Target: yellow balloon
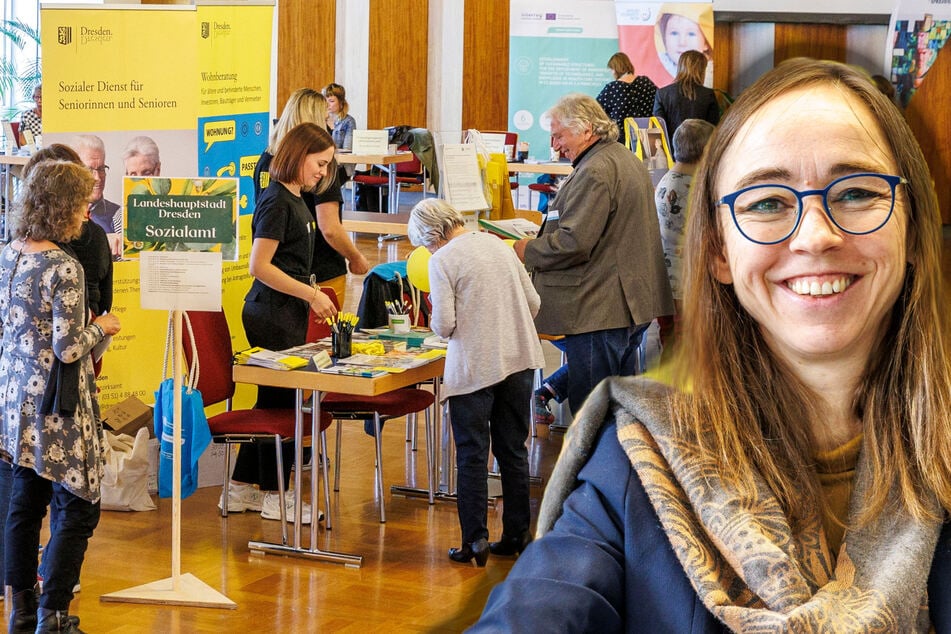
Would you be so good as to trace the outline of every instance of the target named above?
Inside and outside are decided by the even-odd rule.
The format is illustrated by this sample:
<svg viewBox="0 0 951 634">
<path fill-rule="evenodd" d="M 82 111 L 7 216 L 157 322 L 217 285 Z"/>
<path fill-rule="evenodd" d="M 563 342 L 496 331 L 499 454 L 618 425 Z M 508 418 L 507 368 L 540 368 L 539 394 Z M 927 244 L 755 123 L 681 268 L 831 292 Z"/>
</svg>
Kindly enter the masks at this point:
<svg viewBox="0 0 951 634">
<path fill-rule="evenodd" d="M 504 242 L 509 245 L 509 246 L 514 248 L 514 246 L 516 242 L 516 240 L 512 239 L 503 239 Z"/>
<path fill-rule="evenodd" d="M 429 293 L 430 289 L 428 270 L 428 265 L 431 254 L 425 247 L 420 246 L 410 253 L 407 262 L 407 276 L 411 284 L 421 291 Z"/>
</svg>

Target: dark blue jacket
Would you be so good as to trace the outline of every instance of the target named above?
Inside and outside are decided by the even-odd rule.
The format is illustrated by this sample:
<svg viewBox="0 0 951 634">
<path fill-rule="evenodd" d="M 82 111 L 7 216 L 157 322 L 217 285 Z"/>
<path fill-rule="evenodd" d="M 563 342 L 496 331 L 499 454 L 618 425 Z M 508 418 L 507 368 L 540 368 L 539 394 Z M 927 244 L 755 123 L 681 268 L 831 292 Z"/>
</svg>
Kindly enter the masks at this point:
<svg viewBox="0 0 951 634">
<path fill-rule="evenodd" d="M 616 426 L 612 423 L 602 429 L 594 452 L 579 474 L 579 487 L 571 493 L 553 530 L 535 542 L 522 554 L 505 581 L 493 590 L 481 619 L 469 632 L 597 632 L 706 633 L 730 631 L 707 610 L 688 581 L 638 477 L 617 439 Z M 938 634 L 951 634 L 951 530 L 946 522 L 940 536 L 927 587 L 932 621 Z"/>
</svg>

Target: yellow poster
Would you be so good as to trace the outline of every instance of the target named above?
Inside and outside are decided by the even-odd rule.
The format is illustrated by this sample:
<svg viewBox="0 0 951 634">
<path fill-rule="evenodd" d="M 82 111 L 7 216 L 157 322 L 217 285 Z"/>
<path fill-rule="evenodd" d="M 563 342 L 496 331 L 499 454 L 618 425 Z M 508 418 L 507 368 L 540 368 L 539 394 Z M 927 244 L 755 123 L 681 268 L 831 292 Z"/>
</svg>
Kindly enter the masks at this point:
<svg viewBox="0 0 951 634">
<path fill-rule="evenodd" d="M 41 7 L 44 66 L 44 144 L 69 143 L 93 171 L 97 182 L 89 217 L 105 229 L 115 252 L 113 312 L 121 319 L 122 328 L 106 354 L 98 383 L 100 404 L 105 408 L 133 395 L 150 404 L 161 378 L 167 313 L 139 307 L 140 262 L 123 258 L 129 246 L 127 216 L 124 212 L 123 178 L 179 177 L 210 182 L 224 178 L 239 178 L 237 197 L 238 243 L 228 247 L 236 261 L 224 262 L 222 304 L 227 315 L 236 349 L 247 346 L 239 314 L 250 282 L 247 263 L 253 202 L 250 198 L 254 163 L 267 144 L 273 4 L 250 4 L 194 6 L 150 6 L 59 8 Z M 254 394 L 246 390 L 240 399 L 246 403 Z"/>
<path fill-rule="evenodd" d="M 195 18 L 194 10 L 173 10 L 47 9 L 42 10 L 42 44 L 44 68 L 44 131 L 183 129 L 194 128 L 198 97 L 193 69 L 197 53 L 197 41 L 188 36 Z"/>
</svg>

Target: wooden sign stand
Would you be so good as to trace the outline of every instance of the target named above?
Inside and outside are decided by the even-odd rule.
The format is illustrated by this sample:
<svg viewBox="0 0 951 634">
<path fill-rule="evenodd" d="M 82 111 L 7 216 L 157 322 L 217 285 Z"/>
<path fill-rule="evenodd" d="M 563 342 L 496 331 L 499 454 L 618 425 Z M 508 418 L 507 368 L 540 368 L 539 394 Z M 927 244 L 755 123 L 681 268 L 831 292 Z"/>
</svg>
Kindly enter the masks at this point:
<svg viewBox="0 0 951 634">
<path fill-rule="evenodd" d="M 102 602 L 117 602 L 191 606 L 230 609 L 236 609 L 238 605 L 190 573 L 181 574 L 181 477 L 182 404 L 181 399 L 183 376 L 181 365 L 182 355 L 182 310 L 173 310 L 173 375 L 174 395 L 173 418 L 174 437 L 173 445 L 172 544 L 172 577 L 99 596 Z"/>
</svg>

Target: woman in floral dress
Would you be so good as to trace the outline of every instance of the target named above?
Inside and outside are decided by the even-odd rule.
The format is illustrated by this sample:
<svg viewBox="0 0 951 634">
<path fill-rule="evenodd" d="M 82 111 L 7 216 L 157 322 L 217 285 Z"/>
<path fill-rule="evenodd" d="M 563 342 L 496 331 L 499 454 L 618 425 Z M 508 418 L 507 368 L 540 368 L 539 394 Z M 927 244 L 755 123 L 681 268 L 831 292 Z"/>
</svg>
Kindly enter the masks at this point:
<svg viewBox="0 0 951 634">
<path fill-rule="evenodd" d="M 5 538 L 5 581 L 14 591 L 9 632 L 79 632 L 77 618 L 67 615 L 88 542 L 99 520 L 100 480 L 103 472 L 101 431 L 90 350 L 106 336 L 119 332 L 118 318 L 108 313 L 89 321 L 85 298 L 84 276 L 80 264 L 57 245 L 78 237 L 94 181 L 86 168 L 66 161 L 44 161 L 30 169 L 22 193 L 8 220 L 13 241 L 0 252 L 0 403 L 0 456 L 13 465 L 13 480 Z M 44 555 L 46 576 L 38 607 L 35 588 L 40 527 L 49 505 L 60 519 L 55 523 Z"/>
</svg>

